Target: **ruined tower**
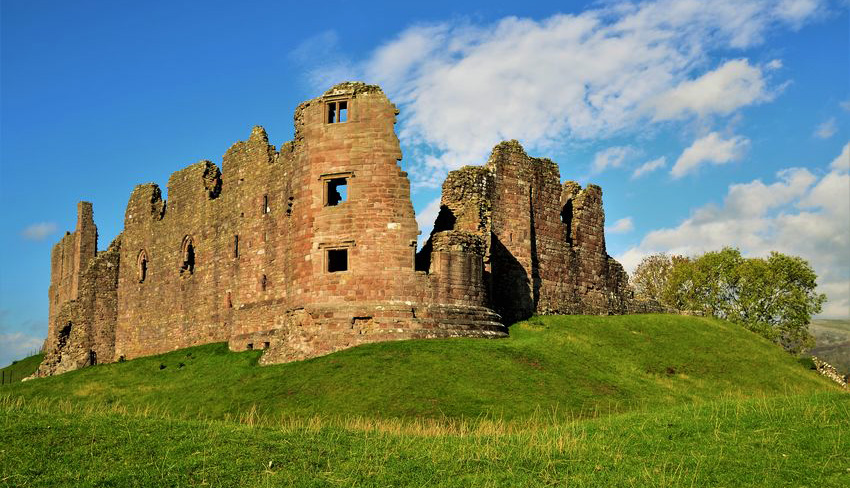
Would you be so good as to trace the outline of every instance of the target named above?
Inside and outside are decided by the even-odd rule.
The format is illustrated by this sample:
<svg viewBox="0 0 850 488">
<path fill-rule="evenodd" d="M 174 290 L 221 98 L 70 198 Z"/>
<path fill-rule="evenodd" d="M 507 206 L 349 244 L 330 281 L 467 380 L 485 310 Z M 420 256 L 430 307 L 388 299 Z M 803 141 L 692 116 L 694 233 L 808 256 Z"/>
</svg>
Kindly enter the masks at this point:
<svg viewBox="0 0 850 488">
<path fill-rule="evenodd" d="M 127 204 L 123 232 L 106 251 L 96 252 L 96 234 L 90 204 L 80 203 L 77 230 L 55 246 L 52 259 L 48 353 L 37 375 L 49 375 L 97 363 L 144 356 L 200 344 L 227 341 L 233 350 L 263 349 L 262 364 L 309 358 L 367 342 L 430 337 L 505 337 L 508 324 L 536 313 L 624 313 L 630 309 L 625 272 L 605 251 L 601 190 L 593 185 L 583 190 L 573 183 L 561 184 L 556 164 L 548 160 L 528 157 L 516 141 L 499 144 L 484 167 L 467 167 L 449 174 L 445 184 L 441 212 L 425 246 L 416 254 L 417 228 L 407 175 L 398 164 L 402 156 L 394 127 L 398 110 L 377 86 L 343 82 L 295 109 L 295 139 L 275 148 L 261 127 L 255 127 L 247 140 L 234 144 L 223 157 L 221 169 L 205 160 L 173 173 L 168 182 L 168 202 L 155 183 L 136 186 Z"/>
</svg>

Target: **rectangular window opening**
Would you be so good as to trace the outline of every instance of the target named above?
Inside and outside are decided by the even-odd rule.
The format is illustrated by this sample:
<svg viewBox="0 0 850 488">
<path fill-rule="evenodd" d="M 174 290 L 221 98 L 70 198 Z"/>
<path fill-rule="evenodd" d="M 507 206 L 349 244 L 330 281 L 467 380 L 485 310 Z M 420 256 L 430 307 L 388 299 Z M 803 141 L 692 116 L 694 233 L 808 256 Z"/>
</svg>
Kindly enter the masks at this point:
<svg viewBox="0 0 850 488">
<path fill-rule="evenodd" d="M 342 101 L 338 103 L 338 122 L 347 122 L 348 118 L 348 112 L 347 101 Z"/>
<path fill-rule="evenodd" d="M 326 206 L 335 206 L 347 200 L 347 178 L 342 177 L 340 178 L 334 178 L 326 180 Z"/>
<path fill-rule="evenodd" d="M 327 102 L 327 116 L 326 120 L 328 124 L 348 122 L 349 117 L 347 101 Z"/>
<path fill-rule="evenodd" d="M 239 255 L 239 237 L 238 235 L 234 235 L 233 248 L 233 257 L 238 259 Z"/>
<path fill-rule="evenodd" d="M 247 350 L 253 350 L 253 343 L 248 343 L 247 346 Z"/>
<path fill-rule="evenodd" d="M 331 102 L 327 104 L 328 108 L 328 112 L 327 123 L 335 123 L 336 121 L 336 104 L 335 102 Z"/>
<path fill-rule="evenodd" d="M 331 249 L 327 251 L 327 271 L 330 273 L 348 271 L 348 249 Z"/>
<path fill-rule="evenodd" d="M 270 346 L 270 342 L 267 341 L 263 343 L 264 347 L 264 349 L 268 349 Z"/>
<path fill-rule="evenodd" d="M 263 198 L 263 202 L 262 213 L 267 215 L 270 211 L 270 209 L 268 195 L 264 195 Z"/>
</svg>

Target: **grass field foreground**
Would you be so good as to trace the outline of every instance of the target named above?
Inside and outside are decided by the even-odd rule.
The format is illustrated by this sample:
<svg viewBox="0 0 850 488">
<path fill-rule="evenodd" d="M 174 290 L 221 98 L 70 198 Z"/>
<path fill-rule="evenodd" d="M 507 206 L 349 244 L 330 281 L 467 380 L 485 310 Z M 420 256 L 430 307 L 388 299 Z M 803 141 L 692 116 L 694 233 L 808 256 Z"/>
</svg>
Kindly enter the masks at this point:
<svg viewBox="0 0 850 488">
<path fill-rule="evenodd" d="M 428 433 L 395 432 L 397 422 L 377 420 L 362 428 L 311 420 L 279 426 L 253 426 L 232 422 L 175 419 L 125 412 L 117 407 L 86 407 L 0 398 L 0 442 L 5 460 L 0 466 L 0 480 L 12 486 L 360 486 L 737 486 L 837 487 L 850 485 L 850 465 L 848 436 L 850 427 L 850 396 L 841 392 L 753 399 L 731 399 L 646 412 L 634 412 L 597 419 L 565 422 L 506 434 L 491 426 L 489 433 L 432 430 Z"/>
</svg>

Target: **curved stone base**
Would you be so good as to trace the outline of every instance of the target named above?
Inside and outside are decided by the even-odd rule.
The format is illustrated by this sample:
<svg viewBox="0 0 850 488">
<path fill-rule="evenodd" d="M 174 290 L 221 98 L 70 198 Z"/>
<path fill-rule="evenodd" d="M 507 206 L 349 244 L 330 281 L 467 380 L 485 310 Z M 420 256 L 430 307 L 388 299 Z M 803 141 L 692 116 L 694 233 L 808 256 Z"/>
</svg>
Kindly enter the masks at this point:
<svg viewBox="0 0 850 488">
<path fill-rule="evenodd" d="M 306 359 L 367 343 L 410 339 L 456 337 L 500 338 L 509 336 L 507 328 L 499 322 L 500 316 L 485 307 L 439 305 L 425 305 L 402 302 L 398 303 L 366 303 L 324 304 L 289 311 L 281 319 L 281 325 L 273 329 L 230 337 L 229 345 L 231 350 L 264 349 L 264 353 L 260 360 L 260 364 L 274 364 Z"/>
</svg>

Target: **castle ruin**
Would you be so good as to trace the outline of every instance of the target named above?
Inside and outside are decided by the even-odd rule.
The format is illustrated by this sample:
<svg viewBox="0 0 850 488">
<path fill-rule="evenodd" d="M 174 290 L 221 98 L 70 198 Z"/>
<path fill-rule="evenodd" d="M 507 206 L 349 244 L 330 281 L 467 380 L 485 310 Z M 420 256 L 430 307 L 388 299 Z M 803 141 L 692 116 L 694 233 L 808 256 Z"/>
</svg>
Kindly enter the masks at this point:
<svg viewBox="0 0 850 488">
<path fill-rule="evenodd" d="M 444 184 L 440 212 L 426 244 L 416 253 L 418 232 L 406 173 L 398 165 L 402 155 L 394 127 L 398 110 L 377 86 L 343 82 L 315 99 L 300 104 L 295 111 L 295 138 L 276 150 L 261 127 L 254 127 L 248 140 L 234 144 L 224 155 L 221 168 L 204 160 L 170 175 L 167 205 L 157 184 L 141 184 L 133 190 L 125 213 L 124 230 L 104 251 L 97 252 L 97 235 L 91 203 L 80 202 L 75 232 L 66 234 L 52 250 L 48 332 L 44 359 L 35 376 L 53 375 L 86 366 L 161 353 L 190 346 L 227 341 L 231 350 L 263 349 L 263 365 L 303 359 L 370 342 L 433 337 L 506 337 L 509 324 L 538 313 L 622 314 L 641 310 L 631 298 L 624 268 L 606 253 L 601 188 L 561 182 L 557 165 L 550 160 L 529 157 L 515 140 L 498 144 L 485 166 L 469 166 L 450 172 Z"/>
</svg>

